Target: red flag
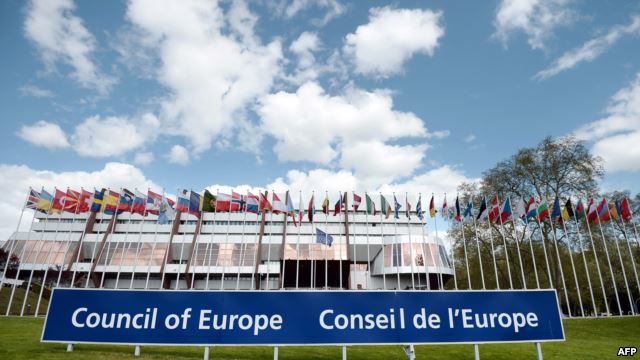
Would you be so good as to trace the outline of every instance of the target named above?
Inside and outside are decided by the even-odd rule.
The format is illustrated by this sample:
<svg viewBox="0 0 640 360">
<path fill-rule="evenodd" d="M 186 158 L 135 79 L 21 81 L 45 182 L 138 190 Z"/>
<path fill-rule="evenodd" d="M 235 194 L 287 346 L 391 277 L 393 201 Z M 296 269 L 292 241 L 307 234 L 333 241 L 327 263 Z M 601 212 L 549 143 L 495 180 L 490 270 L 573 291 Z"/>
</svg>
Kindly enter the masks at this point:
<svg viewBox="0 0 640 360">
<path fill-rule="evenodd" d="M 63 211 L 71 213 L 77 213 L 78 203 L 79 203 L 80 193 L 76 191 L 69 189 L 67 189 L 66 197 L 64 202 Z"/>
<path fill-rule="evenodd" d="M 625 223 L 631 220 L 632 215 L 628 200 L 625 196 L 622 201 L 620 205 L 620 211 L 622 219 Z"/>
<path fill-rule="evenodd" d="M 91 204 L 93 193 L 87 191 L 83 189 L 79 199 L 79 205 L 77 211 L 77 213 L 83 213 L 88 212 L 91 206 Z"/>
<path fill-rule="evenodd" d="M 309 222 L 312 223 L 313 223 L 313 217 L 315 209 L 314 199 L 314 195 L 313 194 L 309 202 L 308 207 L 307 213 Z"/>
<path fill-rule="evenodd" d="M 494 196 L 491 201 L 491 206 L 488 216 L 489 214 L 489 219 L 490 223 L 494 223 L 496 219 L 500 218 L 500 208 L 497 196 Z"/>
<path fill-rule="evenodd" d="M 354 193 L 353 196 L 353 204 L 352 204 L 354 211 L 357 211 L 361 203 L 361 199 L 362 200 L 360 196 Z"/>
<path fill-rule="evenodd" d="M 267 198 L 265 194 L 261 193 L 260 194 L 260 202 L 259 207 L 260 205 L 260 211 L 272 211 L 272 207 Z"/>
<path fill-rule="evenodd" d="M 66 198 L 66 193 L 60 190 L 56 189 L 54 198 L 52 206 L 53 212 L 55 212 L 59 213 L 63 211 Z"/>
</svg>

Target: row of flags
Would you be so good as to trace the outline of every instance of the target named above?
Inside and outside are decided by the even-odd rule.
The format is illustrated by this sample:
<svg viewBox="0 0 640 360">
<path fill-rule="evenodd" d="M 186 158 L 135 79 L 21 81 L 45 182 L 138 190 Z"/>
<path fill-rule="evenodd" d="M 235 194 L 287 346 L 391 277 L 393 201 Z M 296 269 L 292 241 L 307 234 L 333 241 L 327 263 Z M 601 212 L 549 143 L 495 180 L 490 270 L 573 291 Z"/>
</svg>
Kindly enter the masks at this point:
<svg viewBox="0 0 640 360">
<path fill-rule="evenodd" d="M 259 192 L 257 196 L 250 192 L 245 195 L 234 192 L 230 194 L 218 193 L 214 195 L 206 189 L 202 195 L 191 190 L 183 190 L 178 193 L 176 201 L 150 190 L 145 194 L 125 189 L 118 192 L 112 190 L 78 191 L 69 189 L 65 192 L 58 189 L 52 194 L 43 189 L 39 192 L 30 188 L 26 208 L 46 213 L 56 213 L 67 212 L 76 214 L 90 212 L 112 215 L 126 212 L 135 213 L 145 216 L 149 214 L 158 215 L 158 223 L 165 224 L 175 216 L 176 211 L 191 214 L 199 218 L 203 212 L 245 212 L 258 214 L 266 212 L 291 216 L 294 226 L 302 222 L 305 214 L 309 222 L 313 223 L 315 208 L 315 198 L 311 197 L 306 208 L 301 197 L 297 209 L 288 192 L 284 201 L 274 192 L 269 199 L 266 193 Z M 447 206 L 446 194 L 440 211 L 435 209 L 435 198 L 432 194 L 428 209 L 429 217 L 434 218 L 439 211 L 446 220 L 461 222 L 468 219 L 487 220 L 491 223 L 502 224 L 511 219 L 518 219 L 526 223 L 530 221 L 556 221 L 560 223 L 573 219 L 578 220 L 585 219 L 592 224 L 607 222 L 611 220 L 629 222 L 632 216 L 629 200 L 625 198 L 611 202 L 604 198 L 598 204 L 592 200 L 586 208 L 580 199 L 574 208 L 570 198 L 562 205 L 557 197 L 551 207 L 545 200 L 537 201 L 532 197 L 528 200 L 518 199 L 513 205 L 509 197 L 501 205 L 495 195 L 489 202 L 483 198 L 476 212 L 470 199 L 462 210 L 458 196 L 452 207 Z M 423 209 L 420 195 L 414 211 L 407 197 L 401 205 L 394 193 L 392 202 L 380 193 L 380 210 L 369 194 L 365 194 L 365 212 L 370 215 L 384 215 L 387 219 L 392 215 L 399 220 L 401 213 L 409 219 L 413 213 L 422 221 L 426 213 Z M 336 216 L 346 209 L 347 193 L 343 193 L 331 209 L 328 193 L 321 204 L 323 214 Z M 354 193 L 351 207 L 357 212 L 362 204 L 362 197 Z"/>
</svg>

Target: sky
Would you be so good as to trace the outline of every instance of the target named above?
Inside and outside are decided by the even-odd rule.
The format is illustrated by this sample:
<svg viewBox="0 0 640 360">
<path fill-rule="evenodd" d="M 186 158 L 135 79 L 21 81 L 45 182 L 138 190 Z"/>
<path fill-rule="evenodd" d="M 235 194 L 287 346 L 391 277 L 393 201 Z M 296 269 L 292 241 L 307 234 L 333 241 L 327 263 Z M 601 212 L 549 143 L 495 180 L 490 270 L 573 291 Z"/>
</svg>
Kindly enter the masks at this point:
<svg viewBox="0 0 640 360">
<path fill-rule="evenodd" d="M 339 0 L 217 1 L 130 0 L 108 1 L 36 0 L 0 2 L 0 46 L 5 49 L 0 59 L 0 147 L 0 236 L 6 237 L 15 229 L 28 188 L 126 187 L 175 193 L 177 188 L 235 190 L 262 189 L 337 193 L 345 190 L 451 194 L 461 182 L 477 181 L 485 171 L 521 148 L 534 146 L 547 136 L 577 136 L 604 162 L 606 174 L 600 185 L 603 189 L 640 191 L 640 13 L 640 3 L 629 1 L 532 0 L 351 2 Z"/>
</svg>

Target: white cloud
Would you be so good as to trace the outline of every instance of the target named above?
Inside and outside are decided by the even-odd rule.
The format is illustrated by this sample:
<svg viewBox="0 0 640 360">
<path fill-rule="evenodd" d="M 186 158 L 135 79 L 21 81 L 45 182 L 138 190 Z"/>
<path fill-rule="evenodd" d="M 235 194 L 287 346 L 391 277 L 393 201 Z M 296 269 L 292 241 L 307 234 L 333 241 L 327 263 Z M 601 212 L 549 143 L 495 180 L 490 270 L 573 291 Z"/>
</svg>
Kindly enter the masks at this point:
<svg viewBox="0 0 640 360">
<path fill-rule="evenodd" d="M 174 145 L 166 156 L 168 161 L 175 164 L 183 165 L 183 166 L 188 164 L 190 160 L 189 152 L 186 148 L 180 145 Z"/>
<path fill-rule="evenodd" d="M 581 139 L 594 142 L 593 149 L 594 154 L 602 157 L 605 162 L 605 168 L 609 171 L 640 170 L 640 152 L 637 145 L 640 140 L 640 72 L 629 86 L 618 91 L 611 99 L 610 105 L 606 109 L 607 116 L 601 119 L 586 125 L 576 130 L 574 134 Z"/>
<path fill-rule="evenodd" d="M 466 143 L 470 143 L 476 140 L 476 135 L 474 134 L 471 134 L 467 135 L 464 139 L 464 140 Z"/>
<path fill-rule="evenodd" d="M 356 175 L 361 181 L 366 188 L 371 184 L 376 185 L 389 182 L 395 179 L 409 176 L 420 166 L 425 154 L 428 145 L 406 146 L 389 145 L 376 141 L 368 141 L 351 144 L 344 144 L 340 161 L 341 167 L 345 169 L 353 169 Z"/>
<path fill-rule="evenodd" d="M 275 40 L 263 46 L 254 32 L 257 18 L 244 3 L 234 3 L 227 14 L 214 2 L 207 1 L 131 0 L 128 5 L 126 18 L 132 25 L 131 33 L 137 34 L 138 40 L 131 42 L 129 52 L 144 51 L 157 59 L 158 69 L 155 77 L 168 91 L 168 95 L 160 99 L 162 112 L 160 117 L 168 131 L 186 137 L 190 147 L 197 154 L 210 148 L 215 141 L 224 146 L 248 120 L 245 115 L 248 108 L 254 103 L 256 98 L 269 92 L 275 77 L 281 72 L 282 51 L 280 41 Z"/>
<path fill-rule="evenodd" d="M 553 36 L 553 31 L 558 27 L 568 25 L 575 21 L 577 16 L 575 11 L 570 8 L 574 0 L 502 0 L 497 9 L 494 21 L 495 32 L 492 37 L 496 38 L 506 44 L 513 33 L 522 32 L 526 34 L 530 47 L 534 49 L 545 49 L 545 42 Z"/>
<path fill-rule="evenodd" d="M 67 148 L 70 146 L 66 135 L 59 125 L 45 121 L 39 121 L 31 126 L 22 126 L 16 135 L 24 140 L 38 146 L 44 147 L 50 150 L 62 149 Z"/>
<path fill-rule="evenodd" d="M 135 154 L 134 159 L 134 163 L 139 165 L 144 166 L 151 164 L 154 160 L 155 159 L 153 153 L 149 152 L 139 152 Z"/>
<path fill-rule="evenodd" d="M 87 29 L 82 20 L 74 14 L 75 6 L 72 0 L 32 0 L 27 9 L 27 14 L 24 24 L 24 30 L 27 38 L 35 44 L 46 67 L 50 71 L 54 69 L 59 62 L 72 67 L 71 77 L 83 87 L 88 88 L 94 88 L 104 95 L 115 82 L 113 78 L 101 73 L 92 56 L 96 48 L 96 39 Z"/>
<path fill-rule="evenodd" d="M 0 171 L 3 175 L 0 179 L 0 192 L 4 195 L 0 199 L 0 240 L 5 240 L 16 228 L 22 207 L 30 186 L 39 191 L 44 186 L 47 191 L 51 192 L 56 186 L 60 189 L 72 188 L 78 190 L 82 187 L 91 191 L 94 187 L 109 187 L 117 189 L 124 187 L 132 189 L 137 188 L 143 191 L 149 188 L 160 190 L 159 186 L 149 179 L 137 168 L 129 164 L 109 162 L 102 169 L 90 172 L 82 171 L 71 171 L 59 172 L 33 169 L 25 165 L 0 164 Z M 23 219 L 21 228 L 28 228 L 32 215 L 31 211 L 27 210 Z"/>
<path fill-rule="evenodd" d="M 27 84 L 22 86 L 19 88 L 20 93 L 24 96 L 29 96 L 37 98 L 50 98 L 55 96 L 52 91 L 38 87 L 37 85 L 31 84 Z"/>
<path fill-rule="evenodd" d="M 284 0 L 274 5 L 277 14 L 288 19 L 292 18 L 303 11 L 313 7 L 326 10 L 326 12 L 322 18 L 315 18 L 311 20 L 312 25 L 323 26 L 333 19 L 341 15 L 346 11 L 346 7 L 336 0 Z"/>
<path fill-rule="evenodd" d="M 427 171 L 401 183 L 386 184 L 381 186 L 378 190 L 384 193 L 396 192 L 401 193 L 407 192 L 413 194 L 423 193 L 423 199 L 427 194 L 436 193 L 438 198 L 445 193 L 449 194 L 449 199 L 455 198 L 455 194 L 458 186 L 464 182 L 468 183 L 478 181 L 478 179 L 469 178 L 465 176 L 463 172 L 448 165 L 443 166 Z"/>
<path fill-rule="evenodd" d="M 551 66 L 537 73 L 533 78 L 537 80 L 544 80 L 554 76 L 561 72 L 572 68 L 582 62 L 588 62 L 592 61 L 608 50 L 612 46 L 624 35 L 640 35 L 640 16 L 634 16 L 631 24 L 625 26 L 619 25 L 614 26 L 605 34 L 594 38 L 588 41 L 580 47 L 571 50 L 565 53 L 553 62 Z"/>
<path fill-rule="evenodd" d="M 404 63 L 416 54 L 420 53 L 432 56 L 439 43 L 440 38 L 444 35 L 444 28 L 441 23 L 442 11 L 435 12 L 431 10 L 413 9 L 395 9 L 388 7 L 370 9 L 369 23 L 359 26 L 354 33 L 348 34 L 345 39 L 344 53 L 349 57 L 354 64 L 357 72 L 364 74 L 385 77 L 401 72 Z"/>
<path fill-rule="evenodd" d="M 393 109 L 393 101 L 388 91 L 378 91 L 370 92 L 352 87 L 346 89 L 342 95 L 332 96 L 326 94 L 318 84 L 310 82 L 303 85 L 294 93 L 281 92 L 263 97 L 257 110 L 262 120 L 262 130 L 276 139 L 274 151 L 280 161 L 308 161 L 329 166 L 342 154 L 341 158 L 345 165 L 355 167 L 355 155 L 348 153 L 356 149 L 360 155 L 369 143 L 378 150 L 386 148 L 385 141 L 409 137 L 425 138 L 430 136 L 421 119 L 411 113 L 397 111 Z M 390 147 L 396 156 L 404 155 L 403 160 L 414 166 L 417 153 L 425 152 L 425 147 L 418 147 L 409 152 L 407 147 Z M 386 177 L 388 173 L 387 169 L 376 168 L 380 175 Z"/>
<path fill-rule="evenodd" d="M 291 170 L 287 172 L 286 178 L 279 178 L 267 185 L 267 189 L 275 190 L 277 192 L 282 192 L 289 190 L 295 193 L 300 191 L 308 196 L 314 191 L 323 195 L 324 191 L 328 191 L 329 193 L 336 194 L 340 191 L 348 191 L 355 190 L 360 188 L 358 180 L 350 171 L 342 170 L 337 172 L 324 169 L 315 169 L 307 172 L 296 170 Z M 316 200 L 320 199 L 321 195 L 316 195 Z"/>
<path fill-rule="evenodd" d="M 110 117 L 102 118 L 96 115 L 88 118 L 76 126 L 74 134 L 72 136 L 72 144 L 75 151 L 82 156 L 97 157 L 102 157 L 119 156 L 133 150 L 138 149 L 155 138 L 160 127 L 160 122 L 153 114 L 147 113 L 138 118 L 132 119 L 125 117 Z"/>
</svg>

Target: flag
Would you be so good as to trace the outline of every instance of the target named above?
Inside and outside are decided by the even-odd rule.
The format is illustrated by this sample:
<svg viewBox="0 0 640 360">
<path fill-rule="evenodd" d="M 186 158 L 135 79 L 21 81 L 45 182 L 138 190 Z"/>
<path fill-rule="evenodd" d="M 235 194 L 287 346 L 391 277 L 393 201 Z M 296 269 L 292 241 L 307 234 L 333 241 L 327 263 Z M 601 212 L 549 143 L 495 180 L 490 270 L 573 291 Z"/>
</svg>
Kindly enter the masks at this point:
<svg viewBox="0 0 640 360">
<path fill-rule="evenodd" d="M 248 191 L 247 195 L 246 212 L 248 212 L 258 214 L 260 211 L 260 201 L 259 197 L 255 195 Z M 215 202 L 215 197 L 214 200 Z"/>
<path fill-rule="evenodd" d="M 482 220 L 486 218 L 488 214 L 487 209 L 487 207 L 486 198 L 483 197 L 476 220 Z"/>
<path fill-rule="evenodd" d="M 541 202 L 537 209 L 538 218 L 541 222 L 545 220 L 545 218 L 549 217 L 549 210 L 548 205 L 546 201 L 542 201 L 544 202 Z"/>
<path fill-rule="evenodd" d="M 559 221 L 562 225 L 562 211 L 560 205 L 559 199 L 557 196 L 554 201 L 554 202 L 551 214 L 551 219 L 554 220 Z"/>
<path fill-rule="evenodd" d="M 418 201 L 416 205 L 416 213 L 419 219 L 422 220 L 423 220 L 424 216 L 423 215 L 421 201 L 421 195 L 419 195 L 419 197 Z"/>
<path fill-rule="evenodd" d="M 56 189 L 55 190 L 55 194 L 51 208 L 53 213 L 59 213 L 63 211 L 66 198 L 66 193 L 60 190 Z"/>
<path fill-rule="evenodd" d="M 322 208 L 322 212 L 326 215 L 328 215 L 329 211 L 329 201 L 328 194 L 326 194 L 324 201 L 323 199 Z"/>
<path fill-rule="evenodd" d="M 563 209 L 562 210 L 562 217 L 563 221 L 565 221 L 569 220 L 574 217 L 574 213 L 571 201 L 572 200 L 568 199 Z"/>
<path fill-rule="evenodd" d="M 143 216 L 145 215 L 145 210 L 146 206 L 145 201 L 145 195 L 141 193 L 136 190 L 135 195 L 131 209 L 131 212 L 139 214 Z"/>
<path fill-rule="evenodd" d="M 78 213 L 84 213 L 90 211 L 91 206 L 93 199 L 93 193 L 90 192 L 83 189 L 82 189 L 79 201 Z"/>
<path fill-rule="evenodd" d="M 434 195 L 432 195 L 432 197 L 430 201 L 429 208 L 429 213 L 431 218 L 435 218 L 436 212 L 434 202 Z"/>
<path fill-rule="evenodd" d="M 368 194 L 365 193 L 367 210 L 367 214 L 371 215 L 371 214 L 375 216 L 377 213 L 376 209 L 375 204 Z"/>
<path fill-rule="evenodd" d="M 259 208 L 260 212 L 267 211 L 272 211 L 272 206 L 269 202 L 266 195 L 260 192 L 260 197 Z"/>
<path fill-rule="evenodd" d="M 353 196 L 353 202 L 352 206 L 355 212 L 356 211 L 357 211 L 361 203 L 361 199 L 362 200 L 360 196 L 354 193 Z"/>
<path fill-rule="evenodd" d="M 75 191 L 67 188 L 67 192 L 65 198 L 63 209 L 63 211 L 71 213 L 77 213 L 80 196 L 80 192 Z"/>
<path fill-rule="evenodd" d="M 500 216 L 500 224 L 504 224 L 505 221 L 509 219 L 509 218 L 512 214 L 512 210 L 511 205 L 510 198 L 507 198 L 504 203 L 502 209 Z"/>
<path fill-rule="evenodd" d="M 307 212 L 308 219 L 310 223 L 313 223 L 313 218 L 315 210 L 314 197 L 314 195 L 313 194 L 309 202 Z"/>
<path fill-rule="evenodd" d="M 410 219 L 411 205 L 408 200 L 408 196 L 405 192 L 405 214 L 408 219 Z"/>
<path fill-rule="evenodd" d="M 445 193 L 443 202 L 442 207 L 441 216 L 446 219 L 447 217 L 447 206 L 446 193 Z"/>
<path fill-rule="evenodd" d="M 229 212 L 231 211 L 231 207 L 232 195 L 217 192 L 216 199 L 215 211 L 218 212 Z"/>
<path fill-rule="evenodd" d="M 396 197 L 394 193 L 393 198 L 394 196 L 394 211 L 393 209 L 394 214 L 394 218 L 399 219 L 399 211 L 401 207 L 401 206 L 398 202 Z"/>
<path fill-rule="evenodd" d="M 104 204 L 104 190 L 99 191 L 95 190 L 94 193 L 90 210 L 95 213 L 101 212 Z"/>
<path fill-rule="evenodd" d="M 609 203 L 609 211 L 610 215 L 613 220 L 618 221 L 620 218 L 619 214 L 620 214 L 619 210 L 618 209 L 620 208 L 619 201 L 616 200 L 614 203 Z"/>
<path fill-rule="evenodd" d="M 532 196 L 527 203 L 526 206 L 526 220 L 535 219 L 537 215 L 537 206 L 534 198 Z"/>
<path fill-rule="evenodd" d="M 119 199 L 117 212 L 120 214 L 124 212 L 130 212 L 132 207 L 135 194 L 126 189 L 123 189 L 123 193 L 121 197 Z"/>
<path fill-rule="evenodd" d="M 602 222 L 606 222 L 611 220 L 611 218 L 610 214 L 608 210 L 608 203 L 607 201 L 604 197 L 597 208 L 598 216 L 599 220 Z"/>
<path fill-rule="evenodd" d="M 304 216 L 304 212 L 303 203 L 302 193 L 300 192 L 299 204 L 298 209 L 298 220 L 301 225 Z"/>
<path fill-rule="evenodd" d="M 620 214 L 623 221 L 626 222 L 630 221 L 632 217 L 632 213 L 629 204 L 629 200 L 625 197 L 624 197 L 620 204 Z"/>
<path fill-rule="evenodd" d="M 272 201 L 273 207 L 272 205 L 272 210 L 274 214 L 286 213 L 287 210 L 284 203 L 283 203 L 275 192 L 273 192 L 272 195 Z"/>
<path fill-rule="evenodd" d="M 187 213 L 189 210 L 189 206 L 190 198 L 189 191 L 185 189 L 183 189 L 178 193 L 177 200 L 177 205 L 175 210 L 181 212 Z"/>
<path fill-rule="evenodd" d="M 149 213 L 155 215 L 159 215 L 159 211 L 161 206 L 163 196 L 154 192 L 150 190 L 148 190 L 147 196 L 146 207 L 147 213 Z"/>
<path fill-rule="evenodd" d="M 494 223 L 500 216 L 500 207 L 497 196 L 494 196 L 491 201 L 491 207 L 488 214 L 489 219 L 490 223 Z"/>
<path fill-rule="evenodd" d="M 47 213 L 51 210 L 51 208 L 53 201 L 53 196 L 45 190 L 43 189 L 40 193 L 40 194 L 37 205 L 36 206 L 39 211 Z"/>
<path fill-rule="evenodd" d="M 459 201 L 459 197 L 457 196 L 456 195 L 455 206 L 455 212 L 454 219 L 459 222 L 462 220 L 461 215 L 461 213 Z"/>
<path fill-rule="evenodd" d="M 189 200 L 188 213 L 197 217 L 200 218 L 201 214 L 201 195 L 191 190 Z"/>
<path fill-rule="evenodd" d="M 160 202 L 158 220 L 158 224 L 168 224 L 169 220 L 175 218 L 176 211 L 173 207 L 172 201 L 163 195 L 161 198 Z"/>
<path fill-rule="evenodd" d="M 579 220 L 583 218 L 586 217 L 586 214 L 584 206 L 581 199 L 579 199 L 578 202 L 577 207 L 576 205 L 575 215 L 578 221 Z"/>
<path fill-rule="evenodd" d="M 334 213 L 333 215 L 335 216 L 342 211 L 342 209 L 343 205 L 346 200 L 346 194 L 345 192 L 343 196 L 339 196 L 339 199 L 334 206 Z"/>
<path fill-rule="evenodd" d="M 30 188 L 29 193 L 25 207 L 28 209 L 38 210 L 37 206 L 39 201 L 40 195 L 37 191 Z"/>
<path fill-rule="evenodd" d="M 383 215 L 384 213 L 386 220 L 391 214 L 392 210 L 390 205 L 387 201 L 383 195 L 380 195 L 381 201 L 380 199 L 381 205 L 381 211 Z"/>
<path fill-rule="evenodd" d="M 114 215 L 116 212 L 118 207 L 118 203 L 120 198 L 120 194 L 114 191 L 110 190 L 109 190 L 104 201 L 103 212 L 108 215 Z"/>
<path fill-rule="evenodd" d="M 237 211 L 241 212 L 245 211 L 245 207 L 246 201 L 245 196 L 232 191 L 232 196 L 230 208 L 231 211 Z"/>
<path fill-rule="evenodd" d="M 296 214 L 291 197 L 289 192 L 287 192 L 287 201 L 286 199 L 287 207 L 287 215 L 291 216 L 294 224 L 297 228 L 296 218 Z"/>
<path fill-rule="evenodd" d="M 463 214 L 464 219 L 468 219 L 473 217 L 473 205 L 471 200 L 468 201 Z"/>
<path fill-rule="evenodd" d="M 327 245 L 330 247 L 332 245 L 333 241 L 333 237 L 318 228 L 316 228 L 316 243 Z"/>
</svg>

